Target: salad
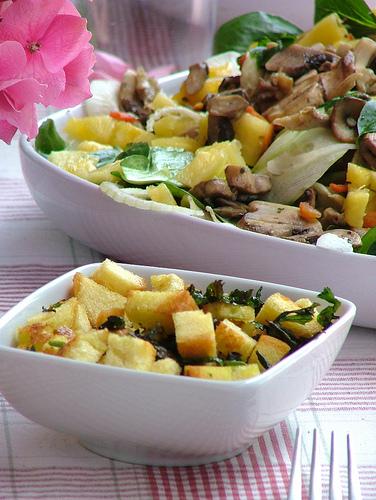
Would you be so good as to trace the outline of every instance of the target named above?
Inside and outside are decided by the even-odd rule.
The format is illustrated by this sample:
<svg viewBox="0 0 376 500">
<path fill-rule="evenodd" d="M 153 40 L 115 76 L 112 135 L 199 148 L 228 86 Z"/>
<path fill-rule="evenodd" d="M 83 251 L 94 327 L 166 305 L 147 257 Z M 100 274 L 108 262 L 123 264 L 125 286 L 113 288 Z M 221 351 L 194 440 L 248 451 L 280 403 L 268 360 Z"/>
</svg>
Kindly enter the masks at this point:
<svg viewBox="0 0 376 500">
<path fill-rule="evenodd" d="M 142 68 L 127 71 L 122 81 L 92 81 L 93 97 L 85 103 L 86 117 L 68 119 L 64 130 L 67 140 L 60 136 L 51 119 L 43 123 L 35 143 L 36 149 L 53 163 L 73 174 L 100 185 L 101 190 L 116 201 L 142 209 L 174 211 L 235 226 L 240 229 L 300 242 L 376 255 L 376 42 L 372 37 L 376 32 L 376 18 L 364 3 L 357 0 L 344 3 L 333 1 L 329 9 L 326 2 L 318 0 L 316 4 L 316 24 L 306 33 L 284 19 L 261 12 L 254 12 L 229 21 L 218 30 L 214 42 L 215 56 L 191 66 L 175 95 L 166 95 L 155 80 L 146 74 Z"/>
</svg>

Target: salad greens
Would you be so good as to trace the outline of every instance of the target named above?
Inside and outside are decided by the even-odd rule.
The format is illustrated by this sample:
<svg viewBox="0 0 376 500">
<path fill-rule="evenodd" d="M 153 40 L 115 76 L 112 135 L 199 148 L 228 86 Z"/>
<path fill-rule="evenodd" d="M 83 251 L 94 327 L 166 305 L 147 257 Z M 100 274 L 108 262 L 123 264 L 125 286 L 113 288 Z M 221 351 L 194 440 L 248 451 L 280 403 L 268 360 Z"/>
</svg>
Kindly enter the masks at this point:
<svg viewBox="0 0 376 500">
<path fill-rule="evenodd" d="M 374 35 L 376 31 L 376 17 L 368 6 L 364 0 L 331 0 L 329 3 L 328 0 L 315 0 L 315 22 L 334 12 L 337 13 L 344 22 L 352 34 L 357 37 L 368 36 Z"/>
<path fill-rule="evenodd" d="M 318 297 L 326 301 L 331 304 L 324 309 L 318 314 L 317 320 L 324 328 L 331 324 L 332 321 L 338 317 L 335 314 L 339 307 L 340 307 L 341 303 L 338 299 L 336 299 L 332 291 L 329 287 L 325 287 L 322 292 L 318 294 Z"/>
<path fill-rule="evenodd" d="M 369 100 L 364 106 L 359 116 L 357 124 L 359 137 L 367 133 L 371 133 L 376 132 L 376 100 Z"/>
<path fill-rule="evenodd" d="M 98 159 L 98 161 L 95 166 L 98 168 L 102 167 L 110 163 L 113 163 L 119 154 L 121 150 L 118 148 L 113 148 L 109 149 L 106 149 L 100 150 L 93 152 L 90 153 L 90 156 Z"/>
<path fill-rule="evenodd" d="M 44 155 L 48 155 L 53 151 L 58 151 L 66 149 L 66 143 L 62 137 L 58 133 L 53 120 L 52 119 L 48 119 L 43 122 L 39 128 L 38 134 L 35 140 L 35 149 L 40 153 Z"/>
<path fill-rule="evenodd" d="M 372 227 L 374 228 L 369 229 L 366 234 L 362 237 L 362 244 L 360 248 L 357 252 L 357 253 L 370 255 L 375 255 L 376 257 L 376 227 Z"/>
<path fill-rule="evenodd" d="M 261 41 L 267 39 L 271 41 L 281 41 L 286 46 L 294 42 L 297 36 L 303 32 L 298 27 L 283 18 L 269 14 L 261 12 L 251 12 L 230 20 L 221 26 L 217 31 L 214 38 L 213 52 L 216 54 L 232 50 L 240 52 L 246 52 L 252 43 Z"/>
</svg>

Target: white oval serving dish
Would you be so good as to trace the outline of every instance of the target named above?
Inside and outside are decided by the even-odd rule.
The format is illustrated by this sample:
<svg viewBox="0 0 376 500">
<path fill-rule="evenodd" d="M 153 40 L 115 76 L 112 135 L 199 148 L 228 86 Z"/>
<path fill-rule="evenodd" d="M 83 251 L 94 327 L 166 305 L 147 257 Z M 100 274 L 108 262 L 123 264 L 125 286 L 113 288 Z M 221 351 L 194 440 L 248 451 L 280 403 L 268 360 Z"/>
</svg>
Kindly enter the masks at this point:
<svg viewBox="0 0 376 500">
<path fill-rule="evenodd" d="M 0 391 L 15 409 L 28 418 L 49 428 L 76 436 L 84 446 L 100 454 L 129 462 L 153 465 L 195 465 L 229 458 L 245 450 L 255 438 L 283 419 L 309 396 L 333 363 L 347 335 L 355 314 L 355 305 L 343 299 L 339 313 L 340 318 L 323 333 L 264 373 L 252 379 L 232 382 L 215 381 L 152 373 L 88 363 L 13 348 L 17 328 L 31 316 L 41 311 L 43 305 L 54 303 L 69 294 L 74 273 L 78 271 L 87 275 L 92 274 L 99 264 L 90 264 L 69 272 L 36 291 L 0 318 Z M 203 288 L 214 279 L 224 279 L 226 289 L 257 289 L 261 284 L 264 297 L 277 291 L 296 299 L 303 296 L 321 303 L 314 292 L 277 285 L 230 277 L 167 269 L 167 272 L 176 272 L 187 282 Z M 161 271 L 158 267 L 124 266 L 146 278 Z"/>
<path fill-rule="evenodd" d="M 71 236 L 106 255 L 127 262 L 151 265 L 169 266 L 271 281 L 298 287 L 307 287 L 318 290 L 327 285 L 334 289 L 336 293 L 354 302 L 357 306 L 356 325 L 376 328 L 376 317 L 373 306 L 376 293 L 376 258 L 371 256 L 339 252 L 243 230 L 227 225 L 218 224 L 181 214 L 137 209 L 114 201 L 102 193 L 99 187 L 64 171 L 41 156 L 34 150 L 33 143 L 22 137 L 20 143 L 21 160 L 24 176 L 33 197 L 40 207 L 56 226 Z M 168 93 L 174 93 L 186 76 L 187 71 L 160 79 L 161 87 Z M 61 132 L 68 117 L 85 115 L 83 107 L 79 106 L 69 111 L 60 111 L 51 116 Z"/>
</svg>

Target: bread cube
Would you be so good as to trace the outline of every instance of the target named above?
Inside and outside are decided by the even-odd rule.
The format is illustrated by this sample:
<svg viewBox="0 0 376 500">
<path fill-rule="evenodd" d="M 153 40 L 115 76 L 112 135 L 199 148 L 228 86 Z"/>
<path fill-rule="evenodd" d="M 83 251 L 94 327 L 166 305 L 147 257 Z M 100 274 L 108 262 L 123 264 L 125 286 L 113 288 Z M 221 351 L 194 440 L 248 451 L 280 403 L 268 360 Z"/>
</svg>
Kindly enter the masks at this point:
<svg viewBox="0 0 376 500">
<path fill-rule="evenodd" d="M 53 329 L 44 323 L 40 322 L 39 323 L 35 322 L 26 325 L 18 329 L 17 336 L 17 347 L 21 349 L 33 349 L 38 352 L 42 351 L 44 345 L 53 335 Z"/>
<path fill-rule="evenodd" d="M 288 311 L 292 311 L 298 309 L 294 301 L 287 297 L 279 293 L 274 293 L 267 298 L 264 304 L 259 312 L 256 317 L 256 321 L 257 321 L 267 326 L 268 321 L 273 321 L 282 313 Z"/>
<path fill-rule="evenodd" d="M 79 332 L 87 332 L 91 329 L 91 325 L 87 314 L 86 311 L 82 305 L 77 301 L 73 320 L 73 324 L 72 327 L 74 331 Z"/>
<path fill-rule="evenodd" d="M 46 321 L 47 324 L 51 326 L 52 329 L 56 329 L 61 326 L 64 326 L 68 328 L 73 328 L 73 326 L 75 319 L 78 303 L 76 298 L 73 297 L 63 302 L 52 312 L 50 317 Z"/>
<path fill-rule="evenodd" d="M 255 337 L 263 334 L 264 332 L 260 327 L 259 329 L 258 323 L 254 321 L 246 321 L 244 322 L 237 322 L 237 324 L 242 330 L 246 334 L 251 337 Z"/>
<path fill-rule="evenodd" d="M 323 326 L 317 321 L 318 312 L 315 310 L 312 320 L 304 324 L 300 324 L 295 322 L 287 321 L 281 321 L 281 326 L 289 330 L 295 337 L 302 338 L 309 338 L 314 336 L 323 330 Z M 295 303 L 298 308 L 306 308 L 311 306 L 312 302 L 307 298 L 300 298 Z"/>
<path fill-rule="evenodd" d="M 126 300 L 123 296 L 115 292 L 111 291 L 102 285 L 97 283 L 93 280 L 85 276 L 80 273 L 76 273 L 73 280 L 73 294 L 84 308 L 86 312 L 90 322 L 93 327 L 98 327 L 104 323 L 110 315 L 123 317 Z"/>
<path fill-rule="evenodd" d="M 158 373 L 176 375 L 180 375 L 181 371 L 181 367 L 174 359 L 167 357 L 166 358 L 155 361 L 152 367 L 152 371 Z"/>
<path fill-rule="evenodd" d="M 186 311 L 197 310 L 198 307 L 188 291 L 183 290 L 181 291 L 131 291 L 129 295 L 125 308 L 126 314 L 129 320 L 145 328 L 151 328 L 160 325 L 164 328 L 167 333 L 172 334 L 174 331 L 174 324 L 172 318 L 173 313 L 180 311 Z"/>
<path fill-rule="evenodd" d="M 258 365 L 255 363 L 251 363 L 251 364 L 235 366 L 231 366 L 232 374 L 232 380 L 238 380 L 252 378 L 260 374 L 260 370 Z"/>
<path fill-rule="evenodd" d="M 140 371 L 152 371 L 156 356 L 156 351 L 154 347 L 151 343 L 136 337 L 128 335 L 120 336 L 118 334 L 110 333 L 108 339 L 108 348 L 104 358 L 104 364 L 108 365 L 134 369 Z"/>
<path fill-rule="evenodd" d="M 145 279 L 122 267 L 116 263 L 108 259 L 106 259 L 97 269 L 92 275 L 92 279 L 96 282 L 104 286 L 110 290 L 125 296 L 132 290 L 142 290 L 146 289 L 146 283 Z"/>
<path fill-rule="evenodd" d="M 210 313 L 205 314 L 202 310 L 195 311 L 177 312 L 173 314 L 173 319 L 175 330 L 177 348 L 180 355 L 185 359 L 200 359 L 210 357 L 215 357 L 217 353 L 215 333 L 212 316 Z"/>
<path fill-rule="evenodd" d="M 222 354 L 226 358 L 230 352 L 240 353 L 242 361 L 246 361 L 249 357 L 256 344 L 256 341 L 245 333 L 237 325 L 226 319 L 219 323 L 215 330 L 216 344 L 218 353 Z"/>
<path fill-rule="evenodd" d="M 168 274 L 152 275 L 150 278 L 152 289 L 154 291 L 180 291 L 185 290 L 186 287 L 184 281 L 180 277 L 173 273 Z"/>
<path fill-rule="evenodd" d="M 106 351 L 109 333 L 107 329 L 103 329 L 99 330 L 93 330 L 76 336 L 74 340 L 67 345 L 63 350 L 63 357 L 88 362 L 97 363 Z"/>
<path fill-rule="evenodd" d="M 286 343 L 280 340 L 265 334 L 260 337 L 249 359 L 249 363 L 257 363 L 259 367 L 261 372 L 265 371 L 266 369 L 262 364 L 257 355 L 257 351 L 261 354 L 268 364 L 270 366 L 272 366 L 279 362 L 283 357 L 287 355 L 290 350 L 290 346 Z"/>
<path fill-rule="evenodd" d="M 212 302 L 214 303 L 205 304 L 203 307 L 203 311 L 211 313 L 214 319 L 218 320 L 222 320 L 227 319 L 234 322 L 247 321 L 251 321 L 255 319 L 255 313 L 253 307 L 245 305 L 229 304 L 221 302 Z"/>
<path fill-rule="evenodd" d="M 186 365 L 184 368 L 184 375 L 186 376 L 200 378 L 204 379 L 219 380 L 232 380 L 232 371 L 231 367 L 227 366 L 210 366 Z"/>
</svg>

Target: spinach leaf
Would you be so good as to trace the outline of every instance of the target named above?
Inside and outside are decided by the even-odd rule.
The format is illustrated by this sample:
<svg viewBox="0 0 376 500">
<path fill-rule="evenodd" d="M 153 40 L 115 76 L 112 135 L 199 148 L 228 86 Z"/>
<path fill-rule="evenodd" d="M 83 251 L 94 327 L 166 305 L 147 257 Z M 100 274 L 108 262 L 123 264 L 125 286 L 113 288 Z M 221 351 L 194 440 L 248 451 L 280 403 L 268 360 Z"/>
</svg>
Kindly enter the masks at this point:
<svg viewBox="0 0 376 500">
<path fill-rule="evenodd" d="M 270 368 L 272 366 L 262 354 L 257 349 L 256 351 L 256 355 L 262 367 L 266 370 Z"/>
<path fill-rule="evenodd" d="M 113 163 L 118 155 L 119 155 L 120 149 L 116 148 L 113 148 L 109 149 L 105 149 L 92 152 L 89 155 L 95 158 L 98 158 L 98 161 L 95 166 L 98 168 L 102 167 L 110 163 Z"/>
<path fill-rule="evenodd" d="M 371 133 L 376 132 L 376 100 L 370 100 L 366 102 L 359 116 L 357 124 L 358 131 L 359 137 L 367 133 Z"/>
<path fill-rule="evenodd" d="M 302 308 L 297 310 L 287 311 L 283 312 L 276 318 L 275 323 L 279 324 L 283 321 L 295 322 L 303 325 L 312 320 L 314 314 L 314 310 L 318 303 L 313 303 L 310 307 Z"/>
<path fill-rule="evenodd" d="M 337 13 L 347 26 L 351 33 L 357 37 L 368 36 L 374 35 L 376 30 L 376 17 L 368 6 L 364 0 L 331 0 L 329 3 L 328 0 L 316 0 L 315 5 L 315 22 L 317 22 L 321 19 L 334 12 Z"/>
<path fill-rule="evenodd" d="M 318 297 L 328 302 L 333 305 L 328 306 L 319 313 L 317 317 L 317 321 L 324 327 L 326 327 L 330 325 L 334 319 L 335 319 L 339 316 L 334 315 L 342 303 L 337 299 L 336 299 L 332 291 L 329 287 L 325 287 L 318 295 Z"/>
<path fill-rule="evenodd" d="M 187 289 L 198 306 L 202 306 L 206 304 L 207 302 L 205 294 L 201 290 L 197 289 L 196 288 L 192 283 Z"/>
<path fill-rule="evenodd" d="M 283 38 L 290 36 L 291 43 L 302 32 L 297 26 L 280 17 L 265 13 L 266 12 L 251 12 L 232 19 L 223 24 L 217 31 L 214 38 L 214 45 L 213 50 L 214 54 L 230 51 L 246 52 L 253 42 L 257 42 L 266 38 L 272 41 L 277 41 Z"/>
<path fill-rule="evenodd" d="M 222 280 L 215 280 L 214 282 L 210 283 L 207 287 L 205 295 L 206 295 L 207 302 L 219 302 L 223 301 L 224 297 L 224 293 L 223 286 L 224 284 Z"/>
<path fill-rule="evenodd" d="M 35 149 L 40 153 L 46 155 L 50 154 L 53 151 L 58 151 L 66 149 L 66 143 L 62 137 L 58 133 L 53 120 L 51 119 L 46 119 L 39 128 L 38 134 L 35 140 Z"/>
<path fill-rule="evenodd" d="M 358 249 L 358 253 L 370 255 L 375 255 L 376 257 L 376 227 L 372 227 L 374 228 L 369 229 L 366 234 L 362 237 L 362 244 L 359 250 Z"/>
<path fill-rule="evenodd" d="M 106 328 L 112 331 L 114 331 L 122 329 L 125 327 L 125 322 L 123 318 L 119 316 L 109 316 L 105 322 L 101 325 L 100 324 L 99 329 L 104 329 Z"/>
<path fill-rule="evenodd" d="M 148 144 L 146 143 L 141 142 L 139 143 L 131 143 L 127 145 L 125 149 L 121 152 L 120 152 L 116 158 L 116 160 L 121 160 L 129 156 L 136 155 L 140 155 L 148 157 L 149 155 L 150 148 Z"/>
<path fill-rule="evenodd" d="M 295 349 L 299 344 L 299 342 L 290 332 L 283 328 L 276 322 L 270 321 L 269 323 L 268 334 L 269 335 L 282 341 L 286 343 L 290 346 L 291 349 Z"/>
</svg>

